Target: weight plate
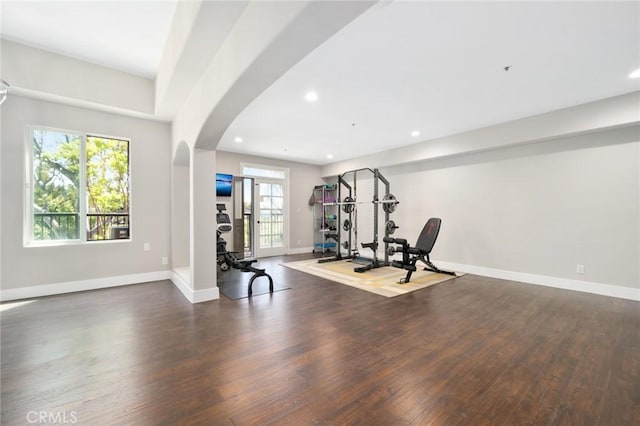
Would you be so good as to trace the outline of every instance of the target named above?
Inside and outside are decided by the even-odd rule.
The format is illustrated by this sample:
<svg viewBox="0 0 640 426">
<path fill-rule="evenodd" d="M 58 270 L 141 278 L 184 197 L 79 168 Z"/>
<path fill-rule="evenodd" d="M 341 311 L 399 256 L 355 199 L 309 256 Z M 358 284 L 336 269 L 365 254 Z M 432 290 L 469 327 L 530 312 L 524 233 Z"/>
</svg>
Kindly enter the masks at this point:
<svg viewBox="0 0 640 426">
<path fill-rule="evenodd" d="M 384 196 L 383 201 L 384 201 L 383 206 L 383 210 L 387 213 L 392 213 L 396 210 L 398 202 L 396 198 L 393 194 L 389 193 Z"/>
<path fill-rule="evenodd" d="M 354 204 L 343 204 L 342 208 L 345 213 L 350 213 L 354 210 L 355 206 Z M 343 202 L 346 203 L 354 203 L 355 201 L 352 197 L 348 196 L 344 198 Z"/>
<path fill-rule="evenodd" d="M 393 220 L 390 220 L 386 222 L 385 227 L 386 233 L 390 235 L 393 234 L 398 227 Z"/>
</svg>

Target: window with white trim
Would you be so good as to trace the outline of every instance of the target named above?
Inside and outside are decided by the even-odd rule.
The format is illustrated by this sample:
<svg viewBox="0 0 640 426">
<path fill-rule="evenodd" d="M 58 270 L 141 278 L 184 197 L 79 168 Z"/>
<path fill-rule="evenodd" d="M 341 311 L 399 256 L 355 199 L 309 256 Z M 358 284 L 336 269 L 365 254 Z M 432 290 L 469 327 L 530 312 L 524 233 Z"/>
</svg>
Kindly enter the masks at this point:
<svg viewBox="0 0 640 426">
<path fill-rule="evenodd" d="M 56 129 L 36 127 L 30 130 L 27 145 L 27 156 L 25 238 L 26 244 L 39 244 L 45 242 L 77 242 L 124 239 L 130 239 L 130 199 L 129 140 Z"/>
<path fill-rule="evenodd" d="M 276 167 L 253 165 L 247 165 L 243 163 L 241 164 L 243 176 L 264 178 L 273 179 L 286 179 L 288 169 Z"/>
</svg>

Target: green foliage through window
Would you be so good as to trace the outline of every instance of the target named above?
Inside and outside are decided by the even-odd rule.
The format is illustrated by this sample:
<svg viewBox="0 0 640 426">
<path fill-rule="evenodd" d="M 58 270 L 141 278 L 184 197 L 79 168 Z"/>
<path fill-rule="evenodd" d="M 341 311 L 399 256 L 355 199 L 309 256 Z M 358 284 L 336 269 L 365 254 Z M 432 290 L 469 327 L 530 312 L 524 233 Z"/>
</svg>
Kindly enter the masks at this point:
<svg viewBox="0 0 640 426">
<path fill-rule="evenodd" d="M 33 240 L 77 240 L 86 237 L 87 241 L 129 238 L 129 212 L 130 204 L 129 171 L 129 142 L 124 140 L 37 129 L 32 133 L 32 162 Z M 81 235 L 83 226 L 85 234 Z"/>
</svg>

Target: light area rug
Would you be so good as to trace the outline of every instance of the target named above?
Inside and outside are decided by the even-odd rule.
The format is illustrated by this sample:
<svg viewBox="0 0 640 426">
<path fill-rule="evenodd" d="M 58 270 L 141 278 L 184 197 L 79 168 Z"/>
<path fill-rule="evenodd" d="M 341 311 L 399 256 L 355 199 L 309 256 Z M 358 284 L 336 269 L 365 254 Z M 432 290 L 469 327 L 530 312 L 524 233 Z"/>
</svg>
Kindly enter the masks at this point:
<svg viewBox="0 0 640 426">
<path fill-rule="evenodd" d="M 395 297 L 454 279 L 456 276 L 419 270 L 414 272 L 409 283 L 401 284 L 397 282 L 406 276 L 406 270 L 389 266 L 374 269 L 361 273 L 355 272 L 353 268 L 362 265 L 348 260 L 344 260 L 322 263 L 318 263 L 318 259 L 282 263 L 283 266 L 356 288 L 387 297 Z"/>
</svg>

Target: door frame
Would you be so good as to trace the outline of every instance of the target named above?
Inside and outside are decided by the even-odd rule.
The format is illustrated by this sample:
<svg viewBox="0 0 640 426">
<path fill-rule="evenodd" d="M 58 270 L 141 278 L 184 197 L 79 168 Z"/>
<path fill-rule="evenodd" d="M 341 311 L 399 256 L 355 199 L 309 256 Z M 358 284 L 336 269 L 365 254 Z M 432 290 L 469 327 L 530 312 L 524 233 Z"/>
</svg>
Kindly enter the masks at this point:
<svg viewBox="0 0 640 426">
<path fill-rule="evenodd" d="M 290 246 L 289 238 L 290 232 L 290 218 L 289 169 L 281 167 L 268 165 L 249 163 L 241 163 L 240 165 L 243 175 L 254 179 L 254 216 L 253 220 L 254 228 L 254 238 L 255 257 L 265 257 L 283 255 L 288 253 Z M 270 249 L 266 252 L 260 249 L 259 232 L 259 226 L 258 222 L 260 214 L 259 199 L 259 189 L 258 187 L 261 182 L 266 183 L 275 183 L 282 184 L 284 193 L 283 208 L 283 244 L 281 249 L 274 250 Z M 279 178 L 269 177 L 269 172 L 275 172 L 285 177 Z M 256 170 L 256 173 L 250 172 L 247 168 Z"/>
</svg>

